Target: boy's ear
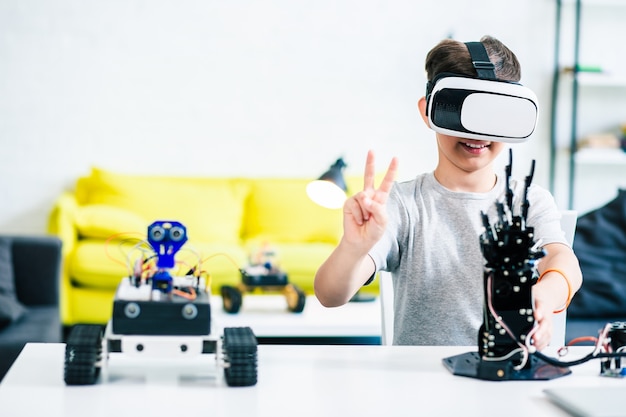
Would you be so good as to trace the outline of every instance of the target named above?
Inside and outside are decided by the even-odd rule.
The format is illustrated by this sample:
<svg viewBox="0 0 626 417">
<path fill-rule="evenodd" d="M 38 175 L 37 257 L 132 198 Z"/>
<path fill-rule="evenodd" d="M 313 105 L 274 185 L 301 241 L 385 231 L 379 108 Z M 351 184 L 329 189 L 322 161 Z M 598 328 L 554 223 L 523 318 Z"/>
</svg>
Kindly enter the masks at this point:
<svg viewBox="0 0 626 417">
<path fill-rule="evenodd" d="M 426 114 L 426 105 L 427 107 L 426 96 L 425 98 L 424 96 L 419 99 L 417 104 L 419 112 L 424 122 L 427 126 L 428 127 L 430 127 L 428 119 L 428 117 Z"/>
</svg>

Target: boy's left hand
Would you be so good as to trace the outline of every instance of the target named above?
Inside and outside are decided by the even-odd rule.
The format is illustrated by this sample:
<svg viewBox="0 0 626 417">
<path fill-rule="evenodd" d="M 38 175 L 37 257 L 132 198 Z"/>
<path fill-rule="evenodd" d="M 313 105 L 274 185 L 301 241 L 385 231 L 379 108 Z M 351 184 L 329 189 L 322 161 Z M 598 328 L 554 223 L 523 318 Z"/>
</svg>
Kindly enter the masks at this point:
<svg viewBox="0 0 626 417">
<path fill-rule="evenodd" d="M 539 298 L 535 298 L 534 315 L 538 327 L 532 336 L 533 346 L 539 351 L 543 350 L 548 345 L 551 340 L 553 332 L 553 319 L 552 321 L 553 314 L 552 309 L 544 302 Z"/>
</svg>

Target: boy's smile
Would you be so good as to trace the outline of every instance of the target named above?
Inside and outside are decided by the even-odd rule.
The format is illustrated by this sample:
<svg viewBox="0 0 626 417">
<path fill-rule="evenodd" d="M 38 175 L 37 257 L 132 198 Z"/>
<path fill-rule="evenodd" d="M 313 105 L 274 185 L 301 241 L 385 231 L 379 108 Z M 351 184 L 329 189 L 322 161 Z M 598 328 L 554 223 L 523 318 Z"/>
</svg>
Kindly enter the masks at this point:
<svg viewBox="0 0 626 417">
<path fill-rule="evenodd" d="M 491 146 L 491 142 L 490 142 L 465 139 L 459 142 L 464 148 L 468 152 L 475 155 L 478 155 L 487 149 Z"/>
<path fill-rule="evenodd" d="M 439 183 L 450 190 L 465 192 L 486 192 L 493 188 L 495 175 L 492 165 L 494 160 L 506 145 L 504 143 L 455 137 L 436 133 L 439 157 L 438 165 L 435 169 L 435 176 Z"/>
</svg>

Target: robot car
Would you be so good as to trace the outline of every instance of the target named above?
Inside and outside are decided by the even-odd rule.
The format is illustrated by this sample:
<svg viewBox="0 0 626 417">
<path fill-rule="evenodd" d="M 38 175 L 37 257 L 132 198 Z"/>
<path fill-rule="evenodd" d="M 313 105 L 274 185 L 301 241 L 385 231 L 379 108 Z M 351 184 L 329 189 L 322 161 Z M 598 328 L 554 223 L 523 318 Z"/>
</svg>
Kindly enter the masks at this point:
<svg viewBox="0 0 626 417">
<path fill-rule="evenodd" d="M 269 292 L 278 293 L 282 293 L 286 298 L 288 310 L 295 313 L 299 313 L 304 310 L 306 299 L 306 294 L 294 284 L 288 282 L 288 276 L 278 265 L 276 258 L 276 252 L 271 248 L 269 244 L 264 243 L 260 249 L 252 255 L 248 266 L 240 270 L 241 274 L 241 282 L 236 286 L 225 285 L 220 288 L 221 292 L 224 310 L 229 313 L 238 313 L 242 305 L 243 297 L 244 293 L 265 293 Z"/>
<path fill-rule="evenodd" d="M 223 335 L 219 335 L 211 315 L 210 292 L 198 266 L 193 268 L 184 276 L 173 276 L 172 271 L 176 263 L 174 257 L 187 240 L 187 231 L 184 225 L 175 221 L 156 221 L 148 227 L 148 248 L 145 241 L 141 241 L 137 248 L 144 246 L 143 254 L 136 262 L 132 273 L 121 281 L 114 296 L 112 317 L 105 326 L 97 325 L 79 324 L 73 327 L 67 339 L 65 354 L 64 380 L 67 385 L 88 385 L 96 383 L 102 369 L 106 368 L 110 355 L 124 354 L 147 357 L 175 357 L 188 358 L 198 355 L 214 355 L 216 366 L 223 369 L 225 380 L 228 386 L 251 386 L 257 383 L 257 340 L 250 327 L 228 327 L 223 329 Z"/>
</svg>

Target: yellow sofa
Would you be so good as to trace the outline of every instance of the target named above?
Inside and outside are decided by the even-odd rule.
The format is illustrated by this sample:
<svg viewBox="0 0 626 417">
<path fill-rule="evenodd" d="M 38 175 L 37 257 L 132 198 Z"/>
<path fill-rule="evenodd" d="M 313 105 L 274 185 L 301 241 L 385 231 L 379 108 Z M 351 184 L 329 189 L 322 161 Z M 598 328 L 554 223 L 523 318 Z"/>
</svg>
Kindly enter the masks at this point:
<svg viewBox="0 0 626 417">
<path fill-rule="evenodd" d="M 89 174 L 78 179 L 74 190 L 63 193 L 55 203 L 49 221 L 49 231 L 60 237 L 63 243 L 63 269 L 61 291 L 61 320 L 66 327 L 80 322 L 103 324 L 110 318 L 114 292 L 121 279 L 130 274 L 137 243 L 145 237 L 148 225 L 157 220 L 178 220 L 186 226 L 189 239 L 177 257 L 181 264 L 195 265 L 200 258 L 203 270 L 209 273 L 212 293 L 218 293 L 222 284 L 234 285 L 241 281 L 239 269 L 245 266 L 252 251 L 267 242 L 276 250 L 280 266 L 288 275 L 290 281 L 310 295 L 313 291 L 313 278 L 316 270 L 338 242 L 342 232 L 342 211 L 321 208 L 310 201 L 305 192 L 307 178 L 268 178 L 174 177 L 121 174 L 94 167 Z M 379 286 L 375 283 L 365 288 L 366 292 L 377 293 Z M 350 187 L 353 182 L 358 187 L 360 178 L 347 179 Z"/>
</svg>

